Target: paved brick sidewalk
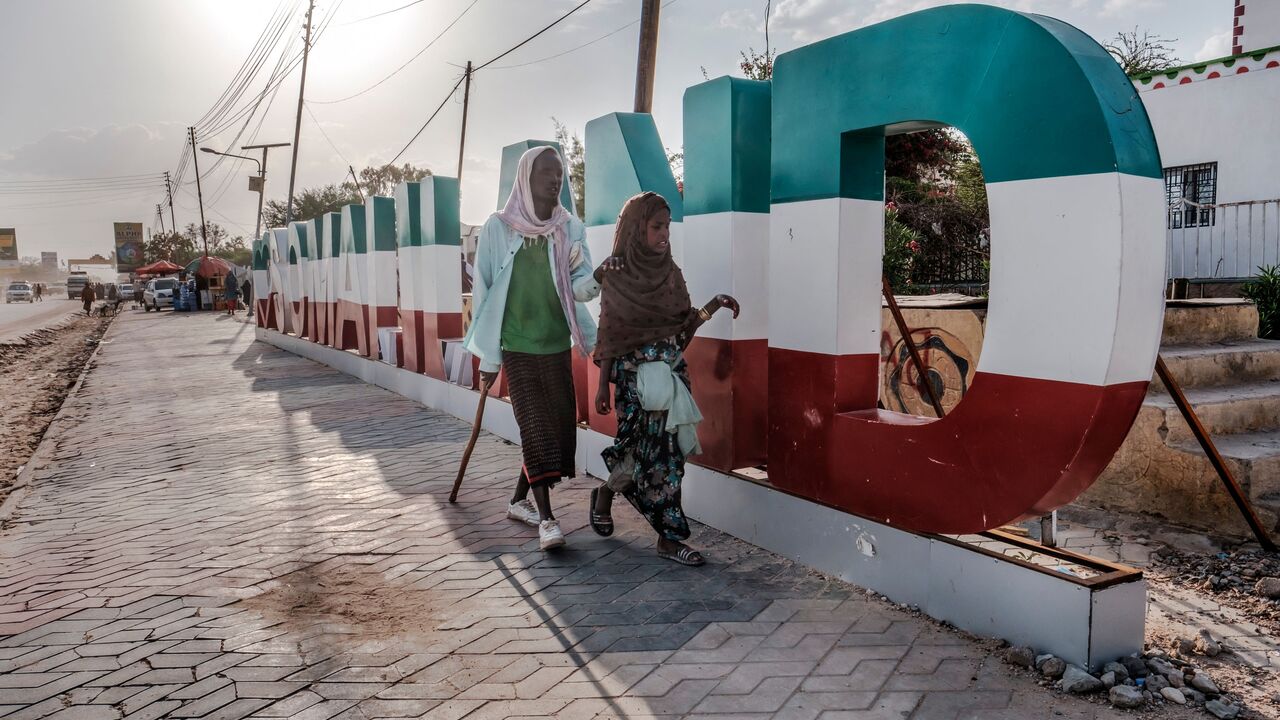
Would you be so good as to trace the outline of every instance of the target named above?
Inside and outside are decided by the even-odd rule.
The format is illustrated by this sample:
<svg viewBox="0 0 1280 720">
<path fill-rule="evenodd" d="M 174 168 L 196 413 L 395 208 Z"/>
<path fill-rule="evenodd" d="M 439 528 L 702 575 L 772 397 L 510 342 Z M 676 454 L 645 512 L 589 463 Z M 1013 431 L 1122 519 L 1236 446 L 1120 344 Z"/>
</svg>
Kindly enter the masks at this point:
<svg viewBox="0 0 1280 720">
<path fill-rule="evenodd" d="M 562 718 L 677 716 L 751 718 L 1112 718 L 1109 707 L 1072 698 L 1055 698 L 1028 678 L 1013 676 L 981 646 L 769 553 L 699 525 L 692 540 L 711 560 L 704 568 L 687 568 L 655 558 L 651 533 L 624 503 L 617 507 L 618 534 L 605 540 L 583 527 L 589 480 L 568 482 L 555 492 L 570 548 L 551 556 L 538 551 L 533 530 L 505 520 L 505 502 L 519 449 L 491 436 L 482 437 L 459 505 L 444 502 L 468 428 L 461 422 L 252 340 L 252 327 L 219 316 L 129 313 L 117 319 L 86 383 L 67 409 L 85 422 L 51 429 L 54 457 L 0 535 L 0 716 L 15 718 L 297 717 Z"/>
</svg>

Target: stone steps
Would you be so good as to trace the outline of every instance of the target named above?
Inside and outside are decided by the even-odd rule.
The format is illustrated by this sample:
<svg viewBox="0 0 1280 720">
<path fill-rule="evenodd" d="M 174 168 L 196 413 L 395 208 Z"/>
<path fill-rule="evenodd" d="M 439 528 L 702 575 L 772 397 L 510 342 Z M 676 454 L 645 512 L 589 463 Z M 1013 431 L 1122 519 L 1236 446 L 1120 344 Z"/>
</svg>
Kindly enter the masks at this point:
<svg viewBox="0 0 1280 720">
<path fill-rule="evenodd" d="M 1254 305 L 1240 301 L 1171 301 L 1166 309 L 1161 355 L 1266 527 L 1274 528 L 1280 520 L 1280 342 L 1256 338 L 1258 315 Z M 1080 497 L 1085 504 L 1156 514 L 1183 525 L 1230 535 L 1247 536 L 1250 532 L 1163 383 L 1153 377 L 1146 399 L 1125 442 L 1096 484 Z"/>
<path fill-rule="evenodd" d="M 1277 432 L 1280 427 L 1280 379 L 1228 385 L 1184 389 L 1184 393 L 1206 430 L 1215 438 L 1234 434 L 1267 431 Z M 1173 399 L 1159 382 L 1153 384 L 1143 405 L 1161 410 L 1166 417 L 1167 442 L 1175 443 L 1194 438 L 1188 425 L 1175 405 Z"/>
<path fill-rule="evenodd" d="M 1257 432 L 1227 435 L 1213 438 L 1219 453 L 1228 464 L 1237 480 L 1258 503 L 1280 508 L 1280 431 L 1266 430 Z M 1204 457 L 1203 450 L 1193 438 L 1168 442 L 1171 448 L 1197 457 Z"/>
<path fill-rule="evenodd" d="M 1191 345 L 1166 345 L 1161 348 L 1161 355 L 1174 378 L 1185 390 L 1270 380 L 1280 378 L 1280 340 L 1249 339 Z M 1153 389 L 1162 391 L 1163 385 L 1153 375 Z"/>
</svg>

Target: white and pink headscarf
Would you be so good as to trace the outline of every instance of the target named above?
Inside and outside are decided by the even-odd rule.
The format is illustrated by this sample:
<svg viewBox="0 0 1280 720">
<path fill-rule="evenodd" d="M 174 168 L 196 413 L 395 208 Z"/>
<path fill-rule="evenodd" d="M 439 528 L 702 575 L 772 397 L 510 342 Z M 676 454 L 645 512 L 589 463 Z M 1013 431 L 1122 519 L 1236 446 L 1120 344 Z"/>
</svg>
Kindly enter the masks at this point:
<svg viewBox="0 0 1280 720">
<path fill-rule="evenodd" d="M 568 223 L 572 215 L 560 204 L 558 192 L 556 198 L 556 204 L 550 218 L 543 220 L 538 217 L 534 207 L 530 179 L 535 159 L 544 152 L 556 152 L 552 146 L 538 146 L 525 151 L 519 160 L 511 193 L 498 217 L 511 228 L 525 237 L 546 237 L 552 245 L 555 278 L 561 304 L 568 322 L 571 335 L 580 352 L 586 354 L 587 348 L 584 336 L 578 324 L 572 289 L 571 273 L 575 266 L 582 262 L 581 253 L 573 251 L 568 238 Z"/>
</svg>

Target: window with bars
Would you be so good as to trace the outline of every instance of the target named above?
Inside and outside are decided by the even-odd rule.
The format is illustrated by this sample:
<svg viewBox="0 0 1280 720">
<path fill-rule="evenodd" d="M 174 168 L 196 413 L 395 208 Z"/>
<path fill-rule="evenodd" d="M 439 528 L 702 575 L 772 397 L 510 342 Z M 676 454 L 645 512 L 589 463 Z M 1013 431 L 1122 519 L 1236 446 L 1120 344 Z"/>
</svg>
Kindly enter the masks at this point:
<svg viewBox="0 0 1280 720">
<path fill-rule="evenodd" d="M 1216 203 L 1217 163 L 1212 162 L 1164 169 L 1164 175 L 1168 210 L 1167 227 L 1173 229 L 1192 227 L 1211 226 L 1215 223 L 1215 208 L 1198 206 L 1211 206 Z"/>
</svg>

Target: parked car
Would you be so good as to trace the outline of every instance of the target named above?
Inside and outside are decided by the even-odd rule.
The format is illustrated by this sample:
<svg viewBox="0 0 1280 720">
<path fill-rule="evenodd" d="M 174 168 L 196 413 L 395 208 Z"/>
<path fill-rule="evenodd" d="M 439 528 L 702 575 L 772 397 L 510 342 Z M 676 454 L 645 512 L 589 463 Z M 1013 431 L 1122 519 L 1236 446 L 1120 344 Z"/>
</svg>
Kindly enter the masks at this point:
<svg viewBox="0 0 1280 720">
<path fill-rule="evenodd" d="M 162 306 L 173 307 L 174 299 L 174 294 L 177 290 L 178 282 L 176 278 L 156 278 L 148 282 L 143 294 L 143 301 L 144 309 L 148 312 L 154 310 L 159 311 Z"/>
<path fill-rule="evenodd" d="M 125 283 L 118 286 L 119 296 L 122 302 L 132 302 L 134 298 L 134 285 L 130 283 Z"/>
<path fill-rule="evenodd" d="M 16 281 L 10 283 L 6 291 L 5 300 L 6 304 L 13 302 L 34 302 L 34 296 L 31 284 L 23 281 Z"/>
</svg>

